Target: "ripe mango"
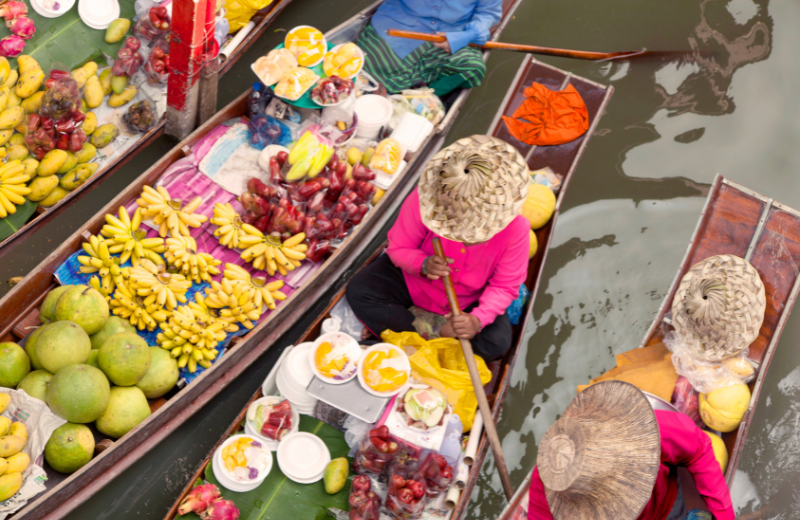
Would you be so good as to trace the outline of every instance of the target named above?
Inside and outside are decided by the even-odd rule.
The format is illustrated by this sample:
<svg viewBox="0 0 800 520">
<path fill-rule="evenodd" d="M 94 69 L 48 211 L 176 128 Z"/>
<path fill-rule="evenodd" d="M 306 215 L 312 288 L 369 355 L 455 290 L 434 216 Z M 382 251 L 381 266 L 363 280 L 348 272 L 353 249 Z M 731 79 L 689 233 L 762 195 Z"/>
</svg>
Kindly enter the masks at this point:
<svg viewBox="0 0 800 520">
<path fill-rule="evenodd" d="M 69 194 L 69 190 L 57 186 L 47 197 L 39 202 L 39 205 L 45 208 L 48 208 L 53 206 L 62 200 L 65 196 Z"/>
<path fill-rule="evenodd" d="M 28 131 L 28 118 L 24 118 L 22 122 L 13 129 L 17 131 L 17 132 L 23 134 L 23 135 L 27 135 Z"/>
<path fill-rule="evenodd" d="M 5 160 L 5 159 L 7 155 L 7 149 L 4 147 L 0 147 L 0 161 Z"/>
<path fill-rule="evenodd" d="M 0 130 L 0 146 L 2 146 L 6 144 L 11 138 L 14 134 L 14 128 L 10 129 Z"/>
<path fill-rule="evenodd" d="M 18 106 L 22 103 L 20 99 L 12 89 L 9 93 L 8 101 L 6 107 L 7 108 Z"/>
<path fill-rule="evenodd" d="M 16 133 L 11 136 L 8 142 L 9 147 L 11 146 L 20 145 L 25 146 L 25 136 L 22 134 Z"/>
<path fill-rule="evenodd" d="M 8 106 L 9 96 L 10 92 L 9 91 L 4 89 L 0 89 L 0 112 L 4 111 Z"/>
<path fill-rule="evenodd" d="M 24 447 L 27 439 L 12 435 L 7 435 L 0 438 L 0 457 L 7 458 L 20 452 Z"/>
<path fill-rule="evenodd" d="M 5 57 L 0 57 L 0 84 L 4 82 L 8 77 L 10 75 L 11 71 L 10 65 L 8 61 Z"/>
<path fill-rule="evenodd" d="M 22 73 L 18 82 L 15 88 L 15 92 L 18 97 L 22 99 L 28 98 L 38 91 L 45 77 L 44 72 L 39 68 L 35 68 Z"/>
<path fill-rule="evenodd" d="M 98 107 L 102 104 L 104 97 L 103 88 L 98 77 L 95 75 L 91 75 L 86 81 L 85 85 L 84 98 L 88 108 L 93 109 Z"/>
<path fill-rule="evenodd" d="M 17 70 L 12 70 L 5 81 L 0 85 L 0 88 L 4 88 L 13 89 L 16 84 L 19 77 Z"/>
<path fill-rule="evenodd" d="M 0 437 L 4 436 L 7 434 L 8 430 L 11 425 L 11 419 L 7 417 L 1 416 L 0 417 Z"/>
<path fill-rule="evenodd" d="M 8 463 L 5 458 L 0 458 L 0 476 L 4 475 L 7 471 Z"/>
<path fill-rule="evenodd" d="M 86 163 L 94 158 L 97 152 L 96 147 L 90 143 L 86 142 L 88 143 L 84 143 L 82 149 L 76 155 L 78 164 Z"/>
<path fill-rule="evenodd" d="M 112 70 L 109 66 L 101 72 L 99 76 L 100 83 L 103 88 L 104 96 L 108 96 L 112 91 L 111 80 L 112 82 Z"/>
<path fill-rule="evenodd" d="M 59 184 L 61 188 L 71 191 L 82 185 L 96 170 L 90 167 L 89 164 L 82 164 L 77 166 L 63 176 Z"/>
<path fill-rule="evenodd" d="M 37 202 L 42 201 L 47 197 L 58 187 L 59 179 L 56 175 L 52 174 L 53 175 L 36 177 L 28 186 L 32 191 L 27 197 L 30 201 Z"/>
<path fill-rule="evenodd" d="M 0 413 L 3 413 L 8 407 L 11 401 L 11 397 L 10 394 L 2 393 L 0 393 Z"/>
<path fill-rule="evenodd" d="M 72 71 L 71 74 L 72 78 L 77 82 L 79 89 L 84 87 L 86 83 L 90 77 L 96 74 L 98 67 L 95 62 L 89 62 L 82 66 Z"/>
<path fill-rule="evenodd" d="M 37 175 L 41 177 L 45 177 L 56 174 L 61 168 L 69 157 L 67 151 L 56 149 L 47 153 L 40 162 L 40 163 L 37 169 Z"/>
<path fill-rule="evenodd" d="M 120 107 L 126 104 L 131 101 L 138 92 L 138 88 L 132 85 L 128 85 L 122 92 L 118 94 L 112 94 L 109 98 L 108 103 L 111 107 L 115 108 Z"/>
<path fill-rule="evenodd" d="M 21 105 L 29 114 L 38 113 L 40 109 L 42 104 L 42 100 L 45 93 L 44 91 L 40 91 L 21 101 Z"/>
<path fill-rule="evenodd" d="M 7 153 L 6 159 L 10 161 L 13 160 L 19 160 L 21 161 L 27 157 L 28 151 L 25 145 L 18 144 L 9 146 Z M 16 135 L 21 135 L 20 133 Z"/>
<path fill-rule="evenodd" d="M 98 121 L 97 120 L 97 115 L 93 112 L 86 113 L 86 117 L 83 123 L 82 128 L 85 134 L 89 137 L 96 130 Z"/>
<path fill-rule="evenodd" d="M 77 155 L 71 152 L 67 152 L 67 159 L 62 166 L 56 173 L 59 174 L 65 174 L 72 170 L 78 163 Z"/>
<path fill-rule="evenodd" d="M 22 161 L 22 164 L 25 165 L 25 175 L 28 175 L 32 180 L 36 175 L 36 171 L 39 165 L 39 161 L 32 157 L 28 157 Z"/>
<path fill-rule="evenodd" d="M 17 472 L 15 473 L 8 473 L 0 477 L 0 502 L 4 501 L 14 496 L 20 489 L 23 481 L 21 473 Z"/>
<path fill-rule="evenodd" d="M 25 110 L 20 106 L 5 109 L 0 115 L 0 129 L 6 130 L 8 129 L 12 129 L 22 123 L 25 117 Z"/>
<path fill-rule="evenodd" d="M 347 459 L 343 457 L 340 457 L 332 460 L 325 469 L 323 478 L 325 491 L 329 494 L 335 494 L 342 490 L 346 484 L 349 471 L 349 463 Z"/>
<path fill-rule="evenodd" d="M 371 159 L 375 152 L 375 149 L 370 147 L 365 150 L 362 156 L 361 163 L 364 166 L 368 166 Z"/>
<path fill-rule="evenodd" d="M 113 20 L 110 25 L 107 27 L 105 35 L 105 41 L 112 44 L 121 41 L 130 28 L 131 24 L 130 19 L 121 18 Z"/>
<path fill-rule="evenodd" d="M 120 94 L 127 88 L 129 80 L 128 76 L 112 76 L 111 81 L 112 91 L 116 94 Z"/>
<path fill-rule="evenodd" d="M 26 71 L 41 67 L 35 59 L 28 55 L 21 55 L 17 57 L 17 62 L 19 74 L 24 74 Z"/>
<path fill-rule="evenodd" d="M 108 123 L 100 126 L 96 129 L 91 138 L 91 144 L 100 149 L 109 145 L 119 134 L 119 130 L 115 125 Z"/>
<path fill-rule="evenodd" d="M 6 473 L 13 473 L 17 472 L 21 473 L 27 468 L 30 463 L 30 459 L 29 455 L 23 452 L 20 452 L 6 459 L 8 465 L 7 466 Z"/>
</svg>

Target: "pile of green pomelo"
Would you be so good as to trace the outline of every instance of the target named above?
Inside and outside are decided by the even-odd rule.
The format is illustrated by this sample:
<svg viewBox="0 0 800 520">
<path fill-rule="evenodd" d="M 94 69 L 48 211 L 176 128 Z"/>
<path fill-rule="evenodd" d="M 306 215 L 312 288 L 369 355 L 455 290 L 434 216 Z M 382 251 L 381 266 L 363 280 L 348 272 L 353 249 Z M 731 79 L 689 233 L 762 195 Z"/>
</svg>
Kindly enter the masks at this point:
<svg viewBox="0 0 800 520">
<path fill-rule="evenodd" d="M 100 292 L 85 285 L 66 285 L 54 289 L 45 297 L 40 310 L 42 324 L 26 338 L 24 349 L 15 343 L 0 343 L 0 386 L 24 390 L 28 395 L 45 401 L 54 413 L 69 422 L 55 430 L 46 446 L 45 459 L 52 468 L 63 473 L 72 473 L 90 461 L 94 454 L 95 438 L 87 423 L 94 423 L 99 433 L 112 438 L 122 437 L 151 414 L 148 399 L 160 398 L 174 387 L 179 377 L 177 362 L 167 351 L 158 347 L 149 347 L 128 321 L 109 314 L 109 305 Z"/>
</svg>

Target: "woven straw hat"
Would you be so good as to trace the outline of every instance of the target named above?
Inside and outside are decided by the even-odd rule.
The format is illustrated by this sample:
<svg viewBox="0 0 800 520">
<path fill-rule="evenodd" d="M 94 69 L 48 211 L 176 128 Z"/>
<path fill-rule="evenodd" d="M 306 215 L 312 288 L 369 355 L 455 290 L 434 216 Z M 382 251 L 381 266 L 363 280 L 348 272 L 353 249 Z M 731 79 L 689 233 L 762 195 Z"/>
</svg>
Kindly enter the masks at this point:
<svg viewBox="0 0 800 520">
<path fill-rule="evenodd" d="M 520 213 L 527 196 L 529 177 L 526 161 L 514 147 L 503 141 L 486 135 L 475 135 L 461 139 L 439 152 L 430 160 L 422 174 L 419 183 L 420 210 L 423 223 L 433 232 L 447 239 L 459 242 L 484 242 L 504 229 Z"/>
<path fill-rule="evenodd" d="M 763 320 L 766 306 L 765 287 L 757 271 L 748 261 L 734 255 L 720 255 L 710 257 L 692 266 L 683 277 L 675 295 L 672 308 L 673 324 L 678 337 L 687 343 L 701 358 L 711 361 L 717 361 L 736 355 L 751 344 L 758 336 Z"/>
<path fill-rule="evenodd" d="M 546 433 L 539 444 L 537 464 L 549 506 L 555 520 L 635 520 L 651 497 L 660 463 L 661 450 L 660 433 L 654 413 L 644 394 L 631 384 L 618 381 L 605 381 L 589 387 L 575 397 L 562 416 Z"/>
</svg>

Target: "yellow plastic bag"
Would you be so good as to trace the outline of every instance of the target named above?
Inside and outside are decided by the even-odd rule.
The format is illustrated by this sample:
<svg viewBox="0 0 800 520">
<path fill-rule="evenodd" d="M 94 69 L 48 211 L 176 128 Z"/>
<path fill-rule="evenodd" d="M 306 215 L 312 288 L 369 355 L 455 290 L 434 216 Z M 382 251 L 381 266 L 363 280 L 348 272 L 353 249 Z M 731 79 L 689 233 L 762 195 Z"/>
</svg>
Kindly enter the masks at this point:
<svg viewBox="0 0 800 520">
<path fill-rule="evenodd" d="M 225 17 L 229 22 L 229 34 L 233 34 L 242 28 L 248 23 L 255 13 L 271 4 L 273 0 L 224 0 L 225 10 Z"/>
<path fill-rule="evenodd" d="M 459 340 L 452 338 L 439 338 L 425 341 L 419 334 L 412 332 L 396 333 L 386 329 L 381 335 L 383 341 L 390 343 L 409 351 L 406 347 L 413 347 L 417 352 L 409 357 L 414 378 L 443 392 L 456 413 L 460 417 L 464 433 L 471 429 L 477 407 L 477 400 L 469 374 L 464 355 Z M 482 384 L 486 385 L 491 379 L 492 375 L 483 359 L 476 355 L 475 357 Z"/>
</svg>

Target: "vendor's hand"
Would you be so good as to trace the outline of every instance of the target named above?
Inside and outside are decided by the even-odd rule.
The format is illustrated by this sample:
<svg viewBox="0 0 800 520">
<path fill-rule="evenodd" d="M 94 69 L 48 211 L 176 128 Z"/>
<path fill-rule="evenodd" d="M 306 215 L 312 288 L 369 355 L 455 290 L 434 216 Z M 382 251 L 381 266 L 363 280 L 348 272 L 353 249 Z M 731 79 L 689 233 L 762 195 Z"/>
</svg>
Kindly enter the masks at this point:
<svg viewBox="0 0 800 520">
<path fill-rule="evenodd" d="M 424 270 L 428 279 L 433 280 L 438 280 L 442 277 L 450 274 L 451 269 L 448 264 L 453 263 L 453 259 L 447 257 L 447 262 L 436 255 L 426 258 L 423 264 Z"/>
<path fill-rule="evenodd" d="M 444 42 L 438 43 L 433 43 L 434 48 L 435 47 L 443 50 L 449 54 L 452 54 L 451 48 L 448 40 L 445 38 Z M 447 37 L 445 33 L 438 32 L 437 35 L 443 36 Z"/>
<path fill-rule="evenodd" d="M 463 339 L 471 340 L 481 331 L 481 321 L 476 317 L 468 313 L 464 313 L 458 316 L 447 315 L 448 321 L 446 325 L 449 325 L 448 329 L 452 331 L 453 337 Z"/>
</svg>

